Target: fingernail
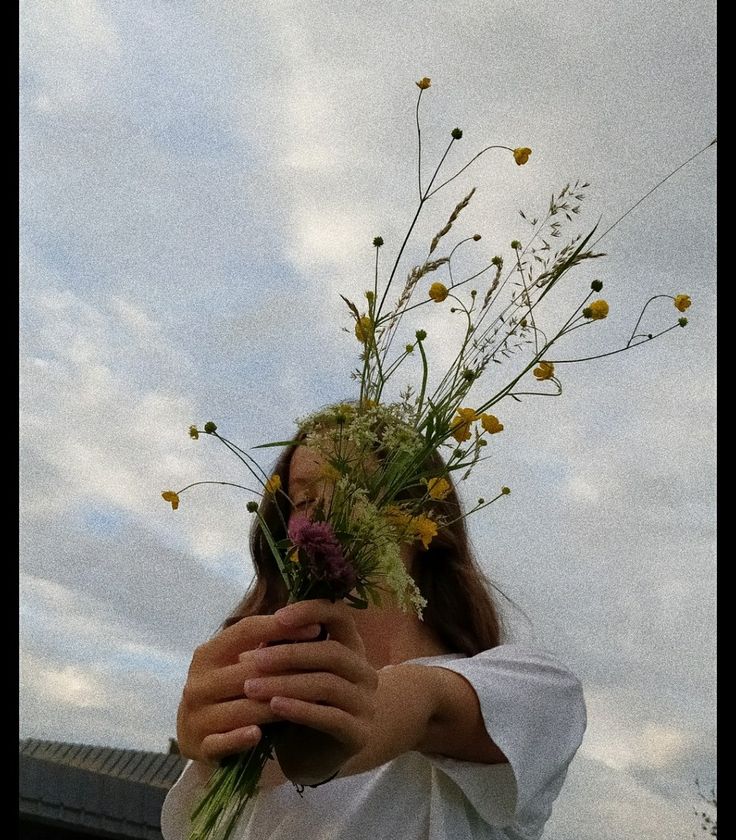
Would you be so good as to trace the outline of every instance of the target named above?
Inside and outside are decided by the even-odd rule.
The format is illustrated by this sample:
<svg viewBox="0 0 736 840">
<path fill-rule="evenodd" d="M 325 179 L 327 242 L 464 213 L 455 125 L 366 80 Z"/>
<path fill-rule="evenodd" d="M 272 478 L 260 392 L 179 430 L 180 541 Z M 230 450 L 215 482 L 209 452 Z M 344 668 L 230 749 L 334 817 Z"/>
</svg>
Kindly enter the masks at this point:
<svg viewBox="0 0 736 840">
<path fill-rule="evenodd" d="M 314 636 L 320 633 L 320 625 L 316 624 L 310 624 L 298 629 L 306 636 Z"/>
</svg>

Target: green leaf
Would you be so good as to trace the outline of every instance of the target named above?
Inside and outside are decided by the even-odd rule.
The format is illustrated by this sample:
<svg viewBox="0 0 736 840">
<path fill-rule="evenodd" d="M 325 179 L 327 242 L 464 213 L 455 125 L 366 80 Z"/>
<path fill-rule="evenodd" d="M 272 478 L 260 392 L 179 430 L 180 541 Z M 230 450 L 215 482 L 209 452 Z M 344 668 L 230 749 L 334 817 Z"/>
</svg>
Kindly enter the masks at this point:
<svg viewBox="0 0 736 840">
<path fill-rule="evenodd" d="M 299 445 L 301 441 L 295 440 L 288 440 L 286 441 L 280 441 L 263 444 L 252 447 L 252 449 L 271 448 L 275 447 L 292 446 Z"/>
<path fill-rule="evenodd" d="M 376 606 L 381 607 L 381 599 L 378 591 L 371 588 L 367 589 L 367 595 L 370 601 Z"/>
<path fill-rule="evenodd" d="M 361 609 L 368 609 L 368 602 L 364 599 L 353 596 L 349 594 L 344 597 L 354 608 Z"/>
</svg>

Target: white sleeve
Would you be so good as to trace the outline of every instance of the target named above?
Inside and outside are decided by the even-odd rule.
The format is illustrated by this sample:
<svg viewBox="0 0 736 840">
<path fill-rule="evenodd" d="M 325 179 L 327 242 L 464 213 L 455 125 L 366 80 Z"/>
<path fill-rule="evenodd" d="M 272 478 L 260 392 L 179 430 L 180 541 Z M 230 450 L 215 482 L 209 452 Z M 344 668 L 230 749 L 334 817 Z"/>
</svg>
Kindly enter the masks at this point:
<svg viewBox="0 0 736 840">
<path fill-rule="evenodd" d="M 429 760 L 456 784 L 481 817 L 491 826 L 505 826 L 517 820 L 544 823 L 563 784 L 567 768 L 582 740 L 586 725 L 586 713 L 581 683 L 573 674 L 544 652 L 516 645 L 502 645 L 472 657 L 441 662 L 425 662 L 421 664 L 449 669 L 463 676 L 476 692 L 488 735 L 506 756 L 509 764 L 493 765 L 462 761 L 439 755 L 428 755 Z"/>
<path fill-rule="evenodd" d="M 164 840 L 188 840 L 191 825 L 189 817 L 199 796 L 202 794 L 212 772 L 212 768 L 200 763 L 190 760 L 179 777 L 166 796 L 161 813 L 161 832 Z"/>
</svg>

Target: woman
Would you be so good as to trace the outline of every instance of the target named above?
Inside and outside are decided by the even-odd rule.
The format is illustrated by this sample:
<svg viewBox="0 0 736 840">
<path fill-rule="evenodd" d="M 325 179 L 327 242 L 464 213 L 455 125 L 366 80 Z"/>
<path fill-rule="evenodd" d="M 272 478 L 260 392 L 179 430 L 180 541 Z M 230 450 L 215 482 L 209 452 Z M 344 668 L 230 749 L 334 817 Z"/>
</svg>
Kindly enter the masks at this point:
<svg viewBox="0 0 736 840">
<path fill-rule="evenodd" d="M 254 807 L 235 829 L 234 838 L 263 840 L 363 838 L 448 839 L 540 837 L 585 729 L 585 710 L 580 683 L 571 673 L 540 651 L 502 643 L 500 621 L 487 582 L 471 555 L 462 517 L 439 532 L 426 550 L 418 543 L 404 554 L 405 563 L 428 602 L 423 621 L 390 605 L 357 610 L 342 603 L 316 600 L 284 606 L 287 594 L 259 527 L 251 532 L 251 551 L 257 573 L 254 584 L 222 631 L 195 651 L 179 710 L 177 736 L 182 753 L 192 761 L 165 800 L 161 827 L 165 840 L 187 837 L 189 815 L 213 767 L 221 757 L 246 750 L 258 742 L 262 724 L 284 720 L 301 725 L 265 769 Z M 274 469 L 287 493 L 265 498 L 261 512 L 275 534 L 283 517 L 310 512 L 329 496 L 322 454 L 306 446 L 287 448 Z M 461 511 L 454 488 L 442 504 Z M 302 795 L 291 783 L 316 786 Z M 329 638 L 314 642 L 324 627 Z"/>
</svg>

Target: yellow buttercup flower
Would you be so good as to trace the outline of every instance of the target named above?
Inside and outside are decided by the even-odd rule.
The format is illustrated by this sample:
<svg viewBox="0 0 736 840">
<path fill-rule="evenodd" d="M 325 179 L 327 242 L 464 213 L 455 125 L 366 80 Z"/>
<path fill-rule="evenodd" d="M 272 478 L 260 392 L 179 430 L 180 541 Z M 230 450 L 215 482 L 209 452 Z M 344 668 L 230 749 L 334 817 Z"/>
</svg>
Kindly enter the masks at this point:
<svg viewBox="0 0 736 840">
<path fill-rule="evenodd" d="M 522 165 L 527 163 L 532 151 L 529 147 L 518 147 L 513 150 L 513 155 L 517 165 Z"/>
<path fill-rule="evenodd" d="M 605 300 L 600 299 L 595 301 L 594 301 L 587 307 L 583 311 L 583 316 L 592 320 L 601 320 L 606 318 L 609 312 L 609 305 Z"/>
<path fill-rule="evenodd" d="M 541 381 L 552 379 L 554 376 L 554 364 L 550 362 L 540 361 L 538 366 L 533 371 L 534 376 Z"/>
<path fill-rule="evenodd" d="M 691 300 L 689 295 L 683 294 L 678 294 L 674 299 L 674 304 L 677 309 L 681 312 L 686 311 L 691 305 Z"/>
<path fill-rule="evenodd" d="M 423 77 L 422 79 L 416 82 L 416 84 L 421 90 L 425 90 L 431 86 L 431 80 L 427 77 Z"/>
<path fill-rule="evenodd" d="M 196 426 L 192 424 L 189 428 L 189 435 L 192 439 L 197 440 L 199 437 L 199 432 Z"/>
<path fill-rule="evenodd" d="M 504 429 L 504 425 L 500 423 L 496 416 L 487 414 L 482 414 L 480 419 L 483 429 L 490 434 L 495 434 L 500 432 Z"/>
<path fill-rule="evenodd" d="M 268 494 L 274 494 L 281 489 L 282 484 L 280 476 L 277 474 L 273 474 L 271 478 L 266 481 L 264 487 L 264 492 Z"/>
<path fill-rule="evenodd" d="M 442 302 L 447 298 L 449 292 L 446 286 L 440 282 L 435 282 L 430 286 L 429 293 L 429 297 L 437 303 Z"/>
<path fill-rule="evenodd" d="M 438 532 L 438 526 L 436 522 L 424 515 L 414 517 L 411 521 L 411 528 L 416 537 L 421 540 L 425 548 L 428 548 L 431 541 Z"/>
<path fill-rule="evenodd" d="M 355 330 L 356 338 L 362 343 L 367 343 L 373 334 L 373 320 L 368 316 L 364 316 L 356 321 Z"/>
<path fill-rule="evenodd" d="M 180 501 L 179 496 L 177 493 L 171 490 L 167 490 L 162 492 L 161 497 L 167 502 L 171 503 L 172 509 L 177 510 Z"/>
<path fill-rule="evenodd" d="M 477 412 L 471 408 L 460 408 L 453 422 L 452 435 L 458 442 L 468 441 L 471 437 L 471 423 L 478 419 Z"/>
<path fill-rule="evenodd" d="M 429 497 L 435 500 L 442 500 L 451 492 L 451 486 L 447 480 L 443 478 L 436 477 L 428 479 L 427 484 Z"/>
<path fill-rule="evenodd" d="M 391 505 L 384 510 L 384 515 L 391 525 L 398 529 L 404 529 L 408 528 L 412 520 L 411 515 L 400 507 L 395 505 Z"/>
</svg>

